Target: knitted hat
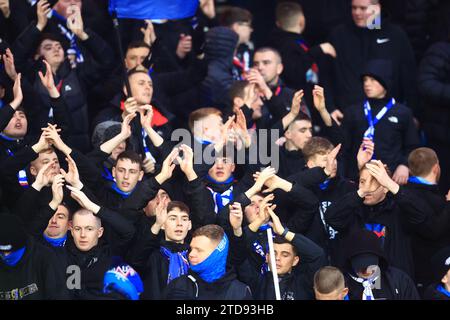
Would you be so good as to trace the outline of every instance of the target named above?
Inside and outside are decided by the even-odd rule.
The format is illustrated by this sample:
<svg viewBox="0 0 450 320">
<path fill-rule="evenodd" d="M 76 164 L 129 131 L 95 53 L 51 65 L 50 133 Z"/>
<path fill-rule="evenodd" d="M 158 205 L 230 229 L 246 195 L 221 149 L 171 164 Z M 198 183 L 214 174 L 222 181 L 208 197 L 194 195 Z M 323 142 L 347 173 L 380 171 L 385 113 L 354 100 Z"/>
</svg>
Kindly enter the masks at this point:
<svg viewBox="0 0 450 320">
<path fill-rule="evenodd" d="M 103 143 L 109 140 L 121 132 L 121 123 L 116 121 L 105 121 L 100 123 L 96 126 L 92 135 L 92 145 L 95 146 L 99 146 Z"/>
<path fill-rule="evenodd" d="M 139 296 L 143 291 L 143 283 L 139 275 L 132 267 L 125 263 L 121 263 L 106 272 L 104 278 L 104 293 L 108 294 L 113 292 L 121 295 L 129 300 L 139 300 Z"/>
<path fill-rule="evenodd" d="M 17 250 L 25 246 L 26 244 L 27 235 L 22 222 L 20 218 L 14 215 L 2 213 L 0 215 L 0 251 L 8 252 Z"/>
</svg>

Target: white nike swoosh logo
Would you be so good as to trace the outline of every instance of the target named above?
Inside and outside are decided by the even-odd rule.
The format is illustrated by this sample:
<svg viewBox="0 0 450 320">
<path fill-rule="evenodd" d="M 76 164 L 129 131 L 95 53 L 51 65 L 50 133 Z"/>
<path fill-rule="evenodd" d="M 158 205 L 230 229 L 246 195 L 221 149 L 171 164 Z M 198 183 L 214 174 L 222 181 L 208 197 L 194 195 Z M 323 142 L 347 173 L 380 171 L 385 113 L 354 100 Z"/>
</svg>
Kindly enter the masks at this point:
<svg viewBox="0 0 450 320">
<path fill-rule="evenodd" d="M 380 44 L 382 44 L 390 41 L 390 39 L 388 38 L 384 38 L 386 39 L 377 39 L 377 43 Z"/>
</svg>

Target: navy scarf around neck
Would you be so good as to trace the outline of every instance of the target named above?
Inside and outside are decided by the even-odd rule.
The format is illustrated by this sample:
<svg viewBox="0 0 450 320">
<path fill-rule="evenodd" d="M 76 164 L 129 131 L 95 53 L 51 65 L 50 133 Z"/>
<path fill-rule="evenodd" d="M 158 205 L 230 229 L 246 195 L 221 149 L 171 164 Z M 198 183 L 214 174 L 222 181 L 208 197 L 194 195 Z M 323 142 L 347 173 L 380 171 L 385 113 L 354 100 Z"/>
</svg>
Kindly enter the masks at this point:
<svg viewBox="0 0 450 320">
<path fill-rule="evenodd" d="M 132 190 L 128 192 L 125 192 L 119 189 L 115 181 L 111 186 L 111 187 L 113 190 L 124 198 L 125 198 L 125 199 L 129 197 L 135 189 L 135 188 Z"/>
<path fill-rule="evenodd" d="M 226 265 L 229 247 L 229 241 L 225 233 L 221 241 L 215 249 L 205 260 L 198 264 L 190 266 L 192 270 L 198 274 L 205 282 L 211 283 L 223 277 L 226 271 Z"/>
<path fill-rule="evenodd" d="M 25 247 L 24 247 L 12 252 L 8 255 L 7 256 L 2 253 L 0 253 L 0 257 L 6 265 L 10 266 L 14 266 L 17 265 L 22 258 L 25 252 Z"/>
<path fill-rule="evenodd" d="M 64 247 L 65 244 L 67 239 L 67 235 L 66 233 L 63 237 L 54 239 L 52 238 L 50 238 L 44 234 L 43 235 L 44 239 L 53 247 Z"/>
</svg>

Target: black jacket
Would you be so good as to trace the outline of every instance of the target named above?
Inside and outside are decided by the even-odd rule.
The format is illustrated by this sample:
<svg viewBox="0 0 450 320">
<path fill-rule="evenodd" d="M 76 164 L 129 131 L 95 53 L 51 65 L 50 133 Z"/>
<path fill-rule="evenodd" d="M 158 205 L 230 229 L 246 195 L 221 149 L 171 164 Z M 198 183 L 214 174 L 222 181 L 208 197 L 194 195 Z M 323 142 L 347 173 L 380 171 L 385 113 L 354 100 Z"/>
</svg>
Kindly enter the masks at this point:
<svg viewBox="0 0 450 320">
<path fill-rule="evenodd" d="M 335 105 L 343 110 L 360 101 L 364 97 L 360 77 L 368 61 L 374 59 L 386 59 L 392 61 L 393 68 L 393 82 L 392 95 L 401 103 L 405 103 L 410 107 L 414 108 L 416 104 L 415 83 L 414 84 L 416 66 L 414 55 L 408 39 L 404 31 L 400 28 L 392 24 L 385 19 L 382 19 L 381 29 L 370 30 L 367 28 L 359 28 L 355 26 L 353 22 L 341 25 L 335 28 L 330 35 L 330 41 L 336 50 L 337 56 L 334 60 L 335 68 Z"/>
<path fill-rule="evenodd" d="M 450 143 L 450 111 L 448 107 L 450 103 L 450 89 L 448 85 L 450 81 L 450 41 L 436 43 L 431 46 L 420 63 L 418 76 L 417 80 L 419 92 L 424 99 L 426 104 L 426 109 L 423 114 L 423 126 L 430 139 L 446 144 Z"/>
<path fill-rule="evenodd" d="M 90 141 L 88 133 L 89 128 L 88 109 L 86 98 L 88 88 L 103 77 L 105 69 L 111 66 L 113 59 L 112 51 L 104 41 L 92 31 L 86 30 L 90 38 L 82 43 L 91 51 L 94 59 L 87 59 L 83 64 L 78 64 L 76 68 L 72 69 L 68 60 L 65 60 L 58 69 L 54 77 L 55 85 L 60 85 L 60 91 L 62 96 L 66 99 L 72 122 L 78 124 L 73 129 L 71 140 L 72 145 L 83 151 L 89 150 L 90 146 Z M 37 75 L 37 71 L 46 70 L 41 60 L 30 62 L 28 60 L 39 40 L 41 33 L 35 26 L 33 22 L 18 38 L 13 45 L 13 50 L 18 70 L 23 71 L 34 85 L 35 92 L 39 97 L 39 101 L 35 102 L 34 118 L 35 122 L 34 132 L 40 133 L 40 127 L 45 126 L 48 121 L 50 108 L 48 92 L 42 85 Z"/>
<path fill-rule="evenodd" d="M 146 266 L 146 276 L 144 280 L 144 292 L 142 298 L 152 300 L 159 300 L 163 298 L 163 293 L 167 286 L 169 270 L 169 259 L 164 256 L 160 251 L 161 245 L 174 252 L 180 252 L 189 249 L 189 245 L 173 243 L 165 241 L 156 241 L 156 245 L 153 249 L 153 251 L 149 257 Z M 158 237 L 152 235 L 153 238 L 158 239 Z"/>
<path fill-rule="evenodd" d="M 357 185 L 353 182 L 338 176 L 329 180 L 327 187 L 323 190 L 320 186 L 327 178 L 323 170 L 312 169 L 318 173 L 306 182 L 303 175 L 295 175 L 296 180 L 314 193 L 318 200 L 318 204 L 315 210 L 304 210 L 298 213 L 295 219 L 297 228 L 297 232 L 300 232 L 320 246 L 326 252 L 329 264 L 335 265 L 337 260 L 336 251 L 342 244 L 341 235 L 329 225 L 325 218 L 325 214 L 330 206 L 341 199 L 344 195 L 357 189 Z"/>
<path fill-rule="evenodd" d="M 65 271 L 68 266 L 75 265 L 79 267 L 81 272 L 81 288 L 69 288 L 72 299 L 105 299 L 106 297 L 103 293 L 103 281 L 104 275 L 113 265 L 113 257 L 117 256 L 123 257 L 124 253 L 134 234 L 134 227 L 127 220 L 123 218 L 117 213 L 102 207 L 97 215 L 102 221 L 106 227 L 109 226 L 118 234 L 114 245 L 110 245 L 101 238 L 98 245 L 86 252 L 78 250 L 74 243 L 73 239 L 70 239 L 64 248 L 55 248 L 62 251 L 61 265 Z"/>
<path fill-rule="evenodd" d="M 410 231 L 413 256 L 415 268 L 415 278 L 417 283 L 421 283 L 425 289 L 434 280 L 429 270 L 432 270 L 431 257 L 441 249 L 450 245 L 450 204 L 440 193 L 436 185 L 428 185 L 412 183 L 408 183 L 405 187 L 413 196 L 416 199 L 423 199 L 428 209 L 423 214 L 423 218 L 418 220 L 414 224 L 409 223 L 408 228 Z M 406 207 L 406 215 L 410 209 Z"/>
<path fill-rule="evenodd" d="M 58 267 L 59 263 L 51 249 L 45 247 L 37 242 L 30 236 L 27 240 L 25 253 L 16 266 L 8 266 L 0 260 L 0 300 L 39 300 L 68 299 L 68 294 L 66 290 L 65 271 Z"/>
<path fill-rule="evenodd" d="M 323 53 L 319 46 L 315 46 L 311 48 L 307 46 L 304 38 L 302 35 L 286 31 L 276 28 L 269 36 L 267 42 L 269 46 L 275 48 L 280 52 L 284 66 L 285 66 L 281 76 L 288 86 L 296 90 L 303 89 L 305 90 L 305 98 L 309 106 L 312 106 L 312 96 L 311 92 L 315 83 L 308 78 L 307 74 L 310 69 L 314 69 Z M 316 72 L 320 74 L 317 68 Z"/>
<path fill-rule="evenodd" d="M 423 207 L 423 203 L 401 187 L 398 193 L 392 197 L 389 193 L 382 202 L 372 206 L 368 206 L 363 203 L 363 199 L 359 197 L 356 191 L 348 193 L 339 201 L 335 202 L 329 207 L 325 213 L 325 219 L 331 227 L 339 232 L 344 239 L 349 235 L 358 230 L 367 228 L 366 224 L 381 224 L 381 230 L 379 235 L 383 240 L 383 247 L 385 255 L 391 266 L 396 267 L 402 270 L 412 277 L 414 274 L 414 266 L 412 257 L 411 240 L 406 227 L 406 223 L 415 223 L 422 218 L 423 212 L 427 209 Z M 407 214 L 405 208 L 407 205 L 409 209 Z"/>
<path fill-rule="evenodd" d="M 202 278 L 190 269 L 189 274 L 182 276 L 170 282 L 164 295 L 165 299 L 170 300 L 248 300 L 252 299 L 250 290 L 248 286 L 236 279 L 236 275 L 232 270 L 228 270 L 223 277 L 211 283 L 205 282 Z"/>
<path fill-rule="evenodd" d="M 208 69 L 207 74 L 200 87 L 201 106 L 209 106 L 214 105 L 223 110 L 225 108 L 227 99 L 228 91 L 233 81 L 233 77 L 232 72 L 234 52 L 238 41 L 238 35 L 230 29 L 225 27 L 215 27 L 206 34 L 205 49 L 205 57 L 208 64 Z"/>
<path fill-rule="evenodd" d="M 420 300 L 419 295 L 412 279 L 403 271 L 391 266 L 386 257 L 386 250 L 383 251 L 379 241 L 376 236 L 365 230 L 357 230 L 346 239 L 344 256 L 345 260 L 343 271 L 346 278 L 346 283 L 349 289 L 349 295 L 350 300 L 361 300 L 364 289 L 362 284 L 353 279 L 350 275 L 356 276 L 351 264 L 352 257 L 362 254 L 372 254 L 378 256 L 379 280 L 372 290 L 374 299 L 387 300 Z"/>
<path fill-rule="evenodd" d="M 313 283 L 314 275 L 316 271 L 327 264 L 324 251 L 312 241 L 300 234 L 296 234 L 291 242 L 296 248 L 298 252 L 300 260 L 298 265 L 294 267 L 291 273 L 283 276 L 279 276 L 280 294 L 282 300 L 314 300 Z M 272 272 L 268 272 L 261 277 L 259 270 L 255 270 L 256 280 L 254 292 L 255 299 L 262 300 L 275 300 L 275 295 Z"/>
</svg>

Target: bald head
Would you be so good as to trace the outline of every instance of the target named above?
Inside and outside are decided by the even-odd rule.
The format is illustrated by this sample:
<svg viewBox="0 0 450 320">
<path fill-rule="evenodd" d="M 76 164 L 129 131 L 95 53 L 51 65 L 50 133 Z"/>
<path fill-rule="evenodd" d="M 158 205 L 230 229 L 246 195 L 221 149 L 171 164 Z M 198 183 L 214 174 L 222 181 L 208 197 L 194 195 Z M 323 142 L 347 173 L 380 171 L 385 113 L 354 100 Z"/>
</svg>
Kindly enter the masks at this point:
<svg viewBox="0 0 450 320">
<path fill-rule="evenodd" d="M 74 242 L 77 248 L 81 251 L 89 251 L 98 244 L 99 239 L 103 234 L 103 229 L 100 218 L 93 214 L 93 212 L 85 209 L 80 209 L 74 213 L 72 221 L 72 227 L 71 231 Z"/>
</svg>

